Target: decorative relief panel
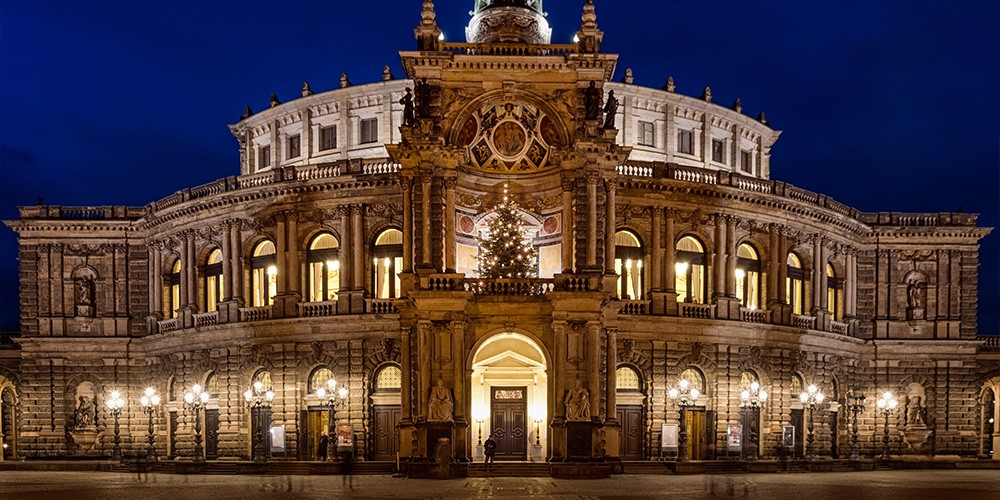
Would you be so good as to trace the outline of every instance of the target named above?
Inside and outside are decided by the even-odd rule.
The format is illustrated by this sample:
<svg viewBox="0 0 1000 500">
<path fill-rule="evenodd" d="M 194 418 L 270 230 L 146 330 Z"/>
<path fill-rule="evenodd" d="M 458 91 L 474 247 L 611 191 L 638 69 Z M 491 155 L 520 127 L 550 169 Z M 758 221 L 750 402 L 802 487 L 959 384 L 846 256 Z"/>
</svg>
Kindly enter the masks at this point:
<svg viewBox="0 0 1000 500">
<path fill-rule="evenodd" d="M 476 167 L 489 172 L 506 173 L 533 172 L 546 167 L 550 158 L 550 148 L 559 145 L 559 134 L 556 124 L 538 108 L 527 104 L 516 102 L 501 102 L 487 105 L 471 116 L 463 123 L 457 137 L 458 145 L 467 147 L 469 161 Z"/>
</svg>

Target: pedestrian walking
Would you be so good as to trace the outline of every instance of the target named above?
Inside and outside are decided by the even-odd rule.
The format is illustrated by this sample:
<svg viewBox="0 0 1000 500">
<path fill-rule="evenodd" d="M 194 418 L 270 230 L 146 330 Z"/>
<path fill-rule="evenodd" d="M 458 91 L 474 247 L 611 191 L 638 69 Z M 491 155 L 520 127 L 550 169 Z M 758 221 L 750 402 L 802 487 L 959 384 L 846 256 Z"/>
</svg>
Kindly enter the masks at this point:
<svg viewBox="0 0 1000 500">
<path fill-rule="evenodd" d="M 326 461 L 327 457 L 328 450 L 329 444 L 329 439 L 327 434 L 324 432 L 320 438 L 317 451 L 317 455 L 320 461 Z"/>
<path fill-rule="evenodd" d="M 350 450 L 340 453 L 341 459 L 342 485 L 343 486 L 353 490 L 353 472 L 355 460 L 353 451 Z"/>
</svg>

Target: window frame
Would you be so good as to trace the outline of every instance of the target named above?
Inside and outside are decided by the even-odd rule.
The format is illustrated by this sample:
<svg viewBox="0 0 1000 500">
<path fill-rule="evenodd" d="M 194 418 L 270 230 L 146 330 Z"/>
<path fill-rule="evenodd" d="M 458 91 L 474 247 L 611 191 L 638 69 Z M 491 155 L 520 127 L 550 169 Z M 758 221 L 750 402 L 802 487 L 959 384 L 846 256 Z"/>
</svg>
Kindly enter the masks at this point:
<svg viewBox="0 0 1000 500">
<path fill-rule="evenodd" d="M 324 126 L 319 126 L 319 134 L 320 140 L 318 146 L 318 151 L 330 151 L 338 149 L 337 124 L 332 125 Z"/>
<path fill-rule="evenodd" d="M 373 144 L 379 142 L 378 119 L 377 117 L 373 117 L 369 118 L 361 118 L 359 121 L 359 144 Z"/>
<path fill-rule="evenodd" d="M 289 160 L 301 157 L 301 134 L 295 134 L 287 136 L 286 140 L 286 159 Z"/>
<path fill-rule="evenodd" d="M 656 127 L 655 123 L 639 119 L 638 124 L 637 144 L 641 146 L 656 148 Z"/>
<path fill-rule="evenodd" d="M 683 154 L 694 155 L 694 131 L 687 129 L 678 129 L 677 146 L 677 152 Z"/>
<path fill-rule="evenodd" d="M 714 139 L 714 137 L 711 141 L 712 146 L 712 161 L 718 163 L 724 164 L 726 157 L 726 141 L 722 139 Z"/>
</svg>

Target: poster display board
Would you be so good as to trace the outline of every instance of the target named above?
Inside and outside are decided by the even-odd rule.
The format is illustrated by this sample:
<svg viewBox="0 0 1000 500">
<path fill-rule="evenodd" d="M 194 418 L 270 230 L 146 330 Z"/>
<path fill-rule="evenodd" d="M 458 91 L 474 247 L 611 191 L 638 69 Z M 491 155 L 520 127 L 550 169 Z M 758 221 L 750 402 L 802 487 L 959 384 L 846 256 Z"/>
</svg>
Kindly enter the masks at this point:
<svg viewBox="0 0 1000 500">
<path fill-rule="evenodd" d="M 286 445 L 286 429 L 284 424 L 280 424 L 276 425 L 272 425 L 270 429 L 271 453 L 284 453 Z"/>
<path fill-rule="evenodd" d="M 742 452 L 742 424 L 731 424 L 727 426 L 727 436 L 728 452 Z"/>
<path fill-rule="evenodd" d="M 678 450 L 678 446 L 679 426 L 676 424 L 663 424 L 661 429 L 662 435 L 662 452 L 672 452 L 676 453 Z"/>
<path fill-rule="evenodd" d="M 786 451 L 793 452 L 795 445 L 795 426 L 782 426 L 782 446 Z"/>
<path fill-rule="evenodd" d="M 337 426 L 337 446 L 339 450 L 349 450 L 353 449 L 353 426 L 349 424 L 342 424 Z"/>
</svg>

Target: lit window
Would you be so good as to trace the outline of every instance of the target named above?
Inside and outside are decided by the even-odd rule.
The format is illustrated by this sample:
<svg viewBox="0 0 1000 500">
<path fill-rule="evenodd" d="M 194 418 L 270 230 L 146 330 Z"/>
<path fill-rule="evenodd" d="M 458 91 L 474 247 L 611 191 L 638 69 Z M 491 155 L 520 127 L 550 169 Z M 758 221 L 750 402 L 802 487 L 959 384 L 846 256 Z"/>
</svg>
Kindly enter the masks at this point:
<svg viewBox="0 0 1000 500">
<path fill-rule="evenodd" d="M 640 121 L 638 123 L 638 145 L 644 146 L 655 147 L 655 124 L 650 122 Z"/>
<path fill-rule="evenodd" d="M 215 249 L 209 254 L 204 271 L 205 281 L 205 312 L 214 312 L 218 310 L 218 303 L 222 301 L 223 274 L 222 253 L 220 249 Z"/>
<path fill-rule="evenodd" d="M 378 125 L 377 118 L 369 118 L 360 120 L 360 144 L 374 143 L 378 141 Z"/>
<path fill-rule="evenodd" d="M 319 388 L 327 388 L 327 381 L 334 378 L 333 372 L 328 367 L 319 367 L 314 369 L 309 379 L 309 385 L 308 390 L 311 395 Z"/>
<path fill-rule="evenodd" d="M 761 266 L 758 254 L 754 248 L 747 244 L 741 244 L 737 250 L 737 263 L 735 272 L 736 290 L 737 297 L 740 301 L 742 306 L 751 309 L 755 309 L 759 308 Z"/>
<path fill-rule="evenodd" d="M 339 289 L 340 279 L 339 242 L 331 233 L 321 233 L 311 241 L 307 252 L 309 301 L 313 302 L 336 301 Z"/>
<path fill-rule="evenodd" d="M 840 304 L 842 295 L 843 281 L 837 278 L 832 264 L 827 263 L 826 267 L 827 283 L 827 308 L 834 321 L 842 321 L 843 309 Z"/>
<path fill-rule="evenodd" d="M 705 394 L 706 390 L 705 377 L 699 369 L 691 367 L 683 370 L 679 378 L 688 382 L 689 387 L 698 389 L 701 394 Z"/>
<path fill-rule="evenodd" d="M 212 397 L 219 397 L 219 383 L 218 377 L 216 373 L 212 372 L 207 378 L 205 384 L 205 391 Z"/>
<path fill-rule="evenodd" d="M 626 366 L 621 366 L 616 371 L 616 387 L 617 391 L 630 392 L 637 392 L 641 390 L 639 375 L 633 368 Z"/>
<path fill-rule="evenodd" d="M 257 245 L 253 252 L 251 261 L 252 265 L 252 307 L 262 307 L 271 304 L 276 293 L 277 271 L 275 246 L 271 241 L 265 240 Z"/>
<path fill-rule="evenodd" d="M 172 264 L 170 274 L 164 277 L 164 287 L 166 292 L 163 296 L 164 300 L 163 309 L 164 317 L 169 318 L 176 318 L 178 315 L 178 309 L 183 306 L 180 303 L 180 293 L 181 271 L 182 264 L 180 259 L 176 259 Z"/>
<path fill-rule="evenodd" d="M 380 369 L 376 377 L 375 388 L 375 392 L 399 392 L 402 386 L 401 379 L 401 371 L 399 367 L 394 365 L 390 365 Z"/>
<path fill-rule="evenodd" d="M 803 293 L 804 272 L 801 262 L 798 256 L 793 253 L 789 253 L 787 259 L 786 298 L 786 302 L 791 305 L 793 314 L 804 315 L 804 291 Z"/>
<path fill-rule="evenodd" d="M 637 237 L 631 231 L 618 231 L 615 236 L 616 253 L 615 268 L 618 275 L 617 290 L 619 298 L 629 300 L 637 300 L 643 298 L 643 265 L 644 251 Z"/>
<path fill-rule="evenodd" d="M 676 246 L 675 283 L 675 291 L 678 297 L 678 301 L 684 302 L 703 303 L 707 300 L 707 287 L 706 258 L 703 245 L 695 237 L 687 236 L 679 241 Z"/>
<path fill-rule="evenodd" d="M 403 268 L 402 249 L 402 233 L 396 229 L 388 229 L 379 234 L 372 252 L 373 264 L 373 278 L 374 294 L 377 299 L 399 298 L 401 285 L 399 275 Z"/>
<path fill-rule="evenodd" d="M 264 392 L 272 390 L 272 386 L 271 375 L 269 371 L 264 369 L 260 369 L 262 370 L 257 371 L 252 378 L 251 383 L 256 386 L 259 381 L 261 387 L 261 391 L 265 391 Z"/>
</svg>

